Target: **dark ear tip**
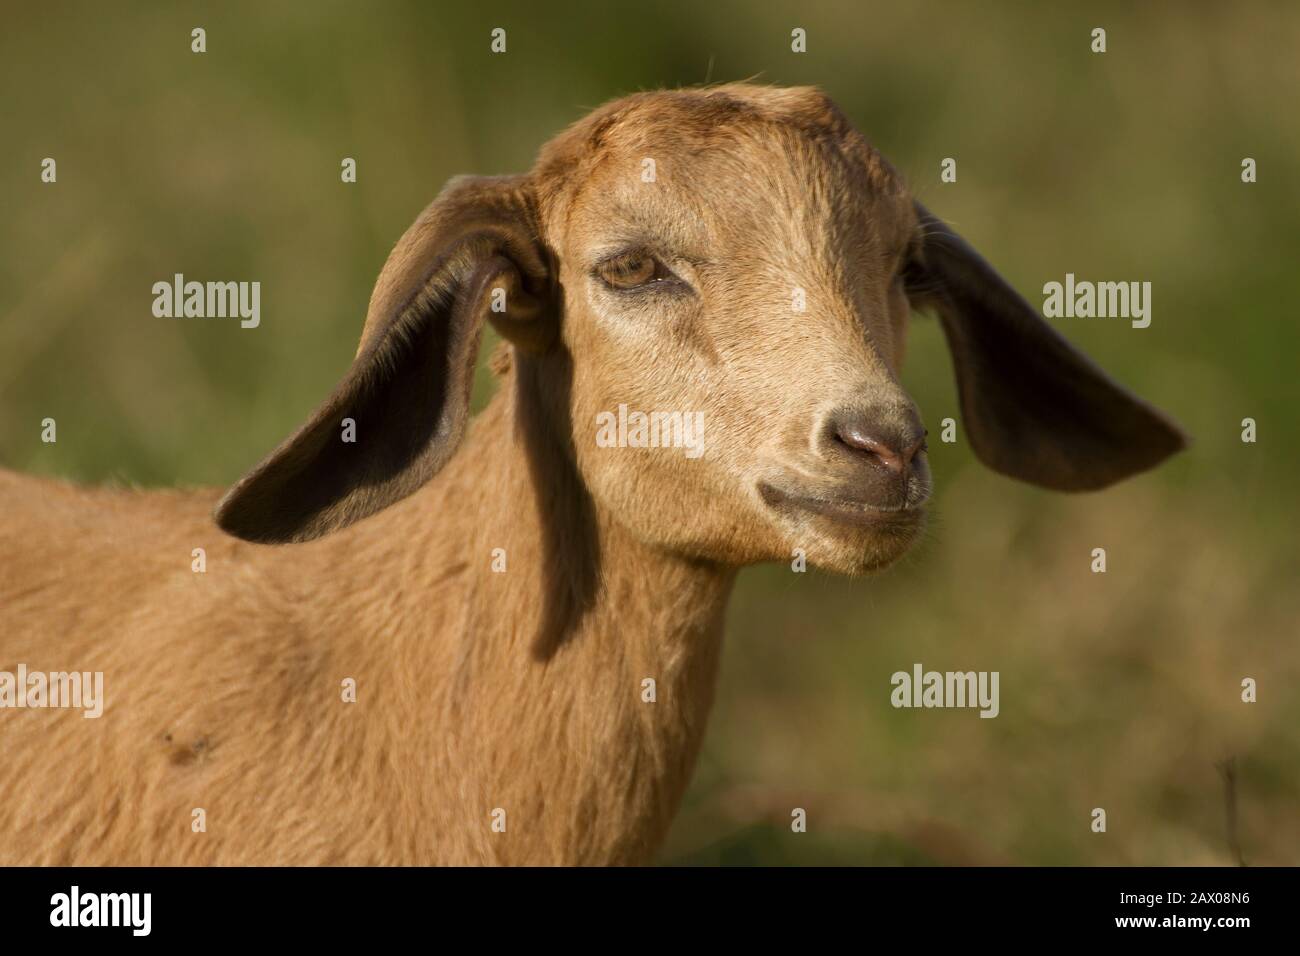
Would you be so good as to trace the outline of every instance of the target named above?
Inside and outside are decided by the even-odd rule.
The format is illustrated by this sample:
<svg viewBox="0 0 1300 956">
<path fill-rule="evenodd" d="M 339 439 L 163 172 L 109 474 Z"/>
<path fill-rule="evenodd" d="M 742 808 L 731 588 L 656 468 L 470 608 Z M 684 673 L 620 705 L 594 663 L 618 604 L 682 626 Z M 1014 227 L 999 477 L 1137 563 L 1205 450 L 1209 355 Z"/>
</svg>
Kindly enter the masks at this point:
<svg viewBox="0 0 1300 956">
<path fill-rule="evenodd" d="M 1134 452 L 1128 459 L 1112 470 L 1099 469 L 1091 476 L 1092 480 L 1085 480 L 1076 487 L 1066 490 L 1088 491 L 1101 490 L 1138 475 L 1153 470 L 1175 455 L 1189 448 L 1192 442 L 1192 436 L 1178 425 L 1162 414 L 1157 414 L 1154 425 L 1145 441 L 1145 448 Z"/>
<path fill-rule="evenodd" d="M 257 507 L 255 497 L 246 491 L 247 481 L 240 481 L 227 492 L 213 510 L 212 515 L 215 523 L 221 530 L 230 535 L 252 543 L 263 544 L 284 544 L 298 539 L 280 527 Z"/>
<path fill-rule="evenodd" d="M 1138 468 L 1134 470 L 1133 474 L 1138 474 L 1156 468 L 1174 456 L 1188 449 L 1191 441 L 1190 436 L 1180 430 L 1171 430 L 1168 435 L 1166 443 L 1153 446 L 1145 462 Z"/>
<path fill-rule="evenodd" d="M 976 456 L 994 471 L 1012 478 L 1058 492 L 1079 493 L 1100 491 L 1135 476 L 1152 470 L 1191 445 L 1192 437 L 1172 420 L 1149 406 L 1141 405 L 1143 416 L 1129 422 L 1122 439 L 1111 436 L 1101 444 L 1077 445 L 1069 442 L 1055 445 L 1055 454 L 1045 458 L 1024 457 L 1006 453 L 1006 448 L 995 441 L 975 443 Z"/>
<path fill-rule="evenodd" d="M 232 498 L 232 493 L 227 493 L 214 509 L 212 515 L 215 523 L 225 533 L 243 540 L 258 543 L 268 543 L 260 533 L 256 524 L 251 521 L 237 498 Z"/>
<path fill-rule="evenodd" d="M 1193 436 L 1177 422 L 1162 412 L 1153 411 L 1160 430 L 1160 440 L 1155 441 L 1156 448 L 1160 453 L 1160 462 L 1173 455 L 1186 450 L 1195 442 Z"/>
</svg>

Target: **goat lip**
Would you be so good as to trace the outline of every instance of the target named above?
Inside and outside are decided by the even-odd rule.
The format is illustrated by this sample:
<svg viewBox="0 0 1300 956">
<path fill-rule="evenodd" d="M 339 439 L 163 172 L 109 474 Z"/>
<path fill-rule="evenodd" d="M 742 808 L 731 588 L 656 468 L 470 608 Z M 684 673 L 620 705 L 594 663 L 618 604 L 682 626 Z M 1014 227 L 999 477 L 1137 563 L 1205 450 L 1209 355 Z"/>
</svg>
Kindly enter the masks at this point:
<svg viewBox="0 0 1300 956">
<path fill-rule="evenodd" d="M 760 482 L 758 486 L 759 493 L 765 503 L 777 510 L 796 510 L 816 515 L 843 524 L 849 524 L 878 529 L 911 530 L 922 520 L 924 512 L 922 506 L 882 507 L 859 500 L 829 496 L 813 496 L 786 491 L 766 482 Z"/>
</svg>

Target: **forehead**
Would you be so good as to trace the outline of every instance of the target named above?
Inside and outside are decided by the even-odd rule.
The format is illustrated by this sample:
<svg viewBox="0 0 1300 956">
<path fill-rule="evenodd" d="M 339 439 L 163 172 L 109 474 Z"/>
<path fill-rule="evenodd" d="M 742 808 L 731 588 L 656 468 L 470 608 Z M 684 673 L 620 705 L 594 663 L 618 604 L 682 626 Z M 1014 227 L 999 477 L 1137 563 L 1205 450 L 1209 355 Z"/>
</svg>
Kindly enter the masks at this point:
<svg viewBox="0 0 1300 956">
<path fill-rule="evenodd" d="M 822 93 L 806 89 L 773 89 L 744 86 L 638 95 L 610 104 L 558 137 L 543 152 L 536 171 L 548 234 L 565 247 L 614 245 L 638 241 L 671 243 L 684 255 L 700 255 L 736 244 L 760 245 L 765 238 L 820 247 L 848 244 L 859 250 L 896 251 L 908 242 L 916 222 L 905 183 Z"/>
</svg>

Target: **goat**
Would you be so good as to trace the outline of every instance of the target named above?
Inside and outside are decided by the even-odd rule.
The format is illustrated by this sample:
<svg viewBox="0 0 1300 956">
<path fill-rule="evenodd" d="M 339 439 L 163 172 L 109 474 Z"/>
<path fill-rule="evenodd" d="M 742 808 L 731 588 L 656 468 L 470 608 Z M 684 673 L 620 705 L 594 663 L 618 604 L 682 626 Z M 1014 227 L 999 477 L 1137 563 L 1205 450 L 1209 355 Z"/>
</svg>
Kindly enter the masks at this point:
<svg viewBox="0 0 1300 956">
<path fill-rule="evenodd" d="M 0 862 L 34 864 L 610 864 L 651 861 L 683 796 L 710 712 L 726 605 L 738 568 L 804 553 L 811 564 L 850 575 L 885 567 L 919 536 L 930 483 L 921 417 L 898 381 L 910 308 L 937 310 L 953 357 L 965 433 L 979 458 L 997 472 L 1055 490 L 1094 490 L 1151 467 L 1185 445 L 1175 424 L 1112 382 L 1053 329 L 958 235 L 914 200 L 901 178 L 820 90 L 737 85 L 635 94 L 603 106 L 549 142 L 528 175 L 454 178 L 400 239 L 378 278 L 352 367 L 306 423 L 226 493 L 92 489 L 0 472 L 0 666 L 104 672 L 103 718 L 66 710 L 0 708 Z M 596 443 L 597 422 L 621 408 L 703 414 L 702 455 L 644 440 Z M 487 408 L 467 424 L 471 381 L 485 319 L 503 339 L 491 362 L 500 383 Z M 205 548 L 207 573 L 191 573 L 191 550 Z"/>
</svg>

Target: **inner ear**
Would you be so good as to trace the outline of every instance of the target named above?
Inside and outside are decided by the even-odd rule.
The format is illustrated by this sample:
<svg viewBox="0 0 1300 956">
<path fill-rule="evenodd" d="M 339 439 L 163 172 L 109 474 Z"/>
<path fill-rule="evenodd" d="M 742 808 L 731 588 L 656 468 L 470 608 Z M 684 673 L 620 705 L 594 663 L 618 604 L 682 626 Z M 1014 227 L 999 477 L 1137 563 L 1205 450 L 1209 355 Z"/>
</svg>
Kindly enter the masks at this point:
<svg viewBox="0 0 1300 956">
<path fill-rule="evenodd" d="M 332 393 L 298 431 L 229 491 L 216 516 L 222 529 L 252 541 L 273 542 L 310 539 L 359 519 L 414 491 L 449 459 L 460 437 L 457 426 L 467 415 L 468 393 L 455 385 L 471 378 L 481 334 L 481 322 L 453 314 L 448 321 L 440 321 L 440 302 L 418 298 L 386 333 L 370 342 Z M 482 299 L 454 303 L 452 313 L 483 307 Z"/>
<path fill-rule="evenodd" d="M 269 543 L 307 540 L 353 523 L 414 492 L 442 468 L 455 451 L 464 433 L 483 322 L 488 317 L 507 340 L 526 352 L 546 351 L 555 338 L 557 322 L 549 261 L 537 237 L 527 184 L 521 177 L 455 180 L 406 232 L 390 256 L 377 283 L 360 349 L 346 375 L 301 428 L 232 488 L 218 506 L 215 519 L 224 530 L 248 540 Z"/>
<path fill-rule="evenodd" d="M 548 282 L 541 287 L 527 288 L 528 282 L 513 262 L 498 254 L 485 262 L 471 281 L 470 295 L 488 302 L 487 317 L 498 334 L 517 348 L 534 355 L 546 352 L 558 338 L 560 319 L 557 290 Z"/>
<path fill-rule="evenodd" d="M 963 419 L 974 451 L 987 466 L 1012 477 L 1057 490 L 1073 491 L 1098 489 L 1152 467 L 1186 446 L 1186 435 L 1162 413 L 1121 387 L 1063 337 L 962 238 L 918 204 L 920 245 L 904 272 L 909 297 L 917 307 L 933 307 L 939 314 L 952 357 Z"/>
</svg>

